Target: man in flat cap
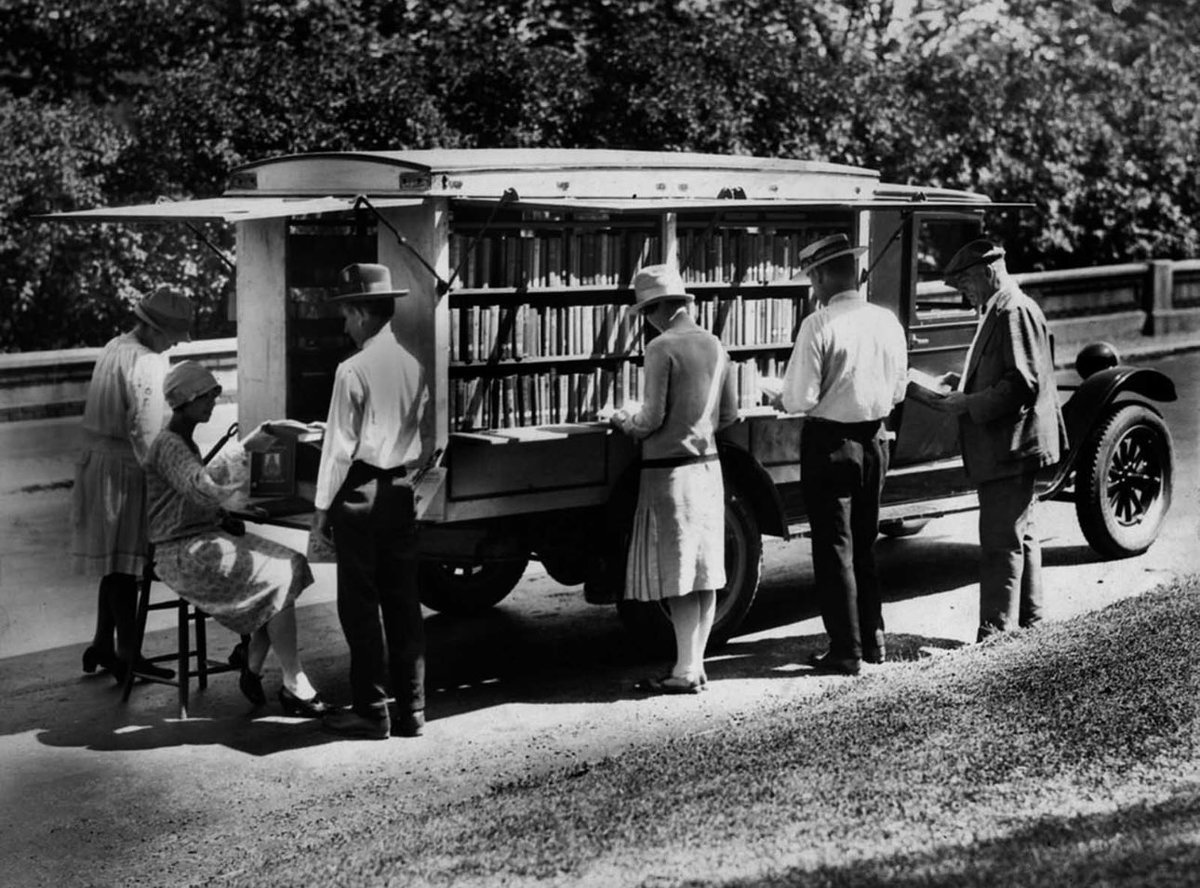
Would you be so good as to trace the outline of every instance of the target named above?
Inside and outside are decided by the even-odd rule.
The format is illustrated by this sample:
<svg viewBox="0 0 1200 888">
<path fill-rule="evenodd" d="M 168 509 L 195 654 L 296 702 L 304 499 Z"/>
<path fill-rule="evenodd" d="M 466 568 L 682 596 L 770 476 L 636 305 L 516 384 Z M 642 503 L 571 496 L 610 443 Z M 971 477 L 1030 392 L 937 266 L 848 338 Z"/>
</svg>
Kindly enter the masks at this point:
<svg viewBox="0 0 1200 888">
<path fill-rule="evenodd" d="M 417 736 L 424 726 L 424 631 L 416 577 L 416 528 L 413 491 L 409 475 L 422 456 L 421 424 L 429 393 L 423 367 L 396 339 L 391 325 L 396 299 L 408 293 L 392 288 L 389 268 L 375 264 L 353 264 L 339 272 L 338 295 L 329 299 L 340 307 L 346 331 L 360 350 L 337 367 L 318 473 L 313 533 L 332 541 L 337 554 L 338 614 L 351 654 L 351 708 L 326 714 L 322 725 L 332 733 L 364 739 L 385 739 L 391 735 Z M 389 687 L 397 708 L 394 720 L 388 710 Z"/>
<path fill-rule="evenodd" d="M 831 647 L 808 661 L 818 671 L 857 675 L 863 660 L 879 664 L 886 657 L 880 588 L 872 549 L 878 530 L 879 503 L 888 464 L 886 419 L 906 392 L 907 344 L 903 328 L 891 311 L 867 302 L 858 285 L 857 259 L 867 248 L 851 245 L 846 235 L 832 235 L 807 246 L 797 257 L 822 307 L 803 321 L 785 374 L 781 398 L 784 410 L 806 413 L 801 435 L 801 480 L 811 531 L 813 564 L 821 611 Z"/>
<path fill-rule="evenodd" d="M 1016 625 L 1029 628 L 1040 620 L 1042 604 L 1040 546 L 1032 524 L 1036 471 L 1057 462 L 1067 439 L 1057 393 L 1047 323 L 1038 305 L 1021 291 L 1006 269 L 1003 247 L 983 238 L 968 243 L 953 256 L 943 272 L 946 284 L 961 292 L 983 314 L 961 374 L 947 374 L 942 380 L 956 390 L 929 404 L 957 416 L 965 470 L 978 488 L 981 561 L 979 642 Z"/>
</svg>

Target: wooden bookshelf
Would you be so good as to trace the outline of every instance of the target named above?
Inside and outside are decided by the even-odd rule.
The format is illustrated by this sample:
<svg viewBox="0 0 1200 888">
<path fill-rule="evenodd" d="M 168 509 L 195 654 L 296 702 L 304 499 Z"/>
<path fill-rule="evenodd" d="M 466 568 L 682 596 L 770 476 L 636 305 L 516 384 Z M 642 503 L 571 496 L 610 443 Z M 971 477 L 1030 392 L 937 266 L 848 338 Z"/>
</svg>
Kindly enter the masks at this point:
<svg viewBox="0 0 1200 888">
<path fill-rule="evenodd" d="M 696 297 L 696 321 L 719 337 L 731 355 L 740 409 L 751 410 L 760 404 L 758 381 L 762 375 L 781 376 L 807 305 L 808 283 L 800 278 L 797 256 L 805 244 L 836 231 L 851 234 L 844 221 L 796 215 L 778 219 L 769 213 L 742 214 L 731 222 L 711 213 L 677 217 L 669 213 L 636 217 L 511 210 L 507 213 L 455 215 L 449 235 L 450 268 L 459 271 L 449 301 L 448 422 L 451 433 L 595 421 L 606 411 L 642 399 L 642 347 L 651 334 L 630 307 L 635 299 L 629 284 L 637 268 L 677 255 L 686 282 Z"/>
<path fill-rule="evenodd" d="M 336 294 L 337 275 L 341 268 L 350 263 L 376 261 L 376 233 L 373 226 L 365 225 L 349 216 L 342 218 L 325 216 L 315 220 L 293 219 L 286 228 L 286 286 L 287 416 L 302 421 L 323 420 L 327 416 L 336 365 L 353 351 L 353 345 L 345 334 L 343 320 L 336 306 L 327 302 L 328 297 Z"/>
</svg>

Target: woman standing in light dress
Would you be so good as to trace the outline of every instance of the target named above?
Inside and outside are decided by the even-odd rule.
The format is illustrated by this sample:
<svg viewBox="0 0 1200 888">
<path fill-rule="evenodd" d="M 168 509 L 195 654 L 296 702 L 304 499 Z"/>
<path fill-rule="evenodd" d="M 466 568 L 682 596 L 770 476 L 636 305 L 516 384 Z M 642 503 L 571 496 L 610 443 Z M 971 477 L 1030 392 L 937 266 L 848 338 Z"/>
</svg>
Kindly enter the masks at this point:
<svg viewBox="0 0 1200 888">
<path fill-rule="evenodd" d="M 735 392 L 728 357 L 718 338 L 695 324 L 689 309 L 693 300 L 674 267 L 659 265 L 642 268 L 633 279 L 637 310 L 660 334 L 646 346 L 644 360 L 644 405 L 633 415 L 619 409 L 610 420 L 614 426 L 642 442 L 639 494 L 626 568 L 625 597 L 641 601 L 664 601 L 670 615 L 676 641 L 676 661 L 669 675 L 639 681 L 634 688 L 645 693 L 697 693 L 707 681 L 702 660 L 715 617 L 716 591 L 726 584 L 724 564 L 724 491 L 715 433 L 737 419 Z"/>
<path fill-rule="evenodd" d="M 191 301 L 164 285 L 133 307 L 139 321 L 133 329 L 107 342 L 96 361 L 88 390 L 83 417 L 83 446 L 76 465 L 72 510 L 72 556 L 77 572 L 100 575 L 95 636 L 81 658 L 84 672 L 91 673 L 102 667 L 123 681 L 126 663 L 133 657 L 137 671 L 168 679 L 174 673 L 143 660 L 134 647 L 137 586 L 147 555 L 144 472 L 141 465 L 167 417 L 161 389 L 168 366 L 163 351 L 188 338 L 193 314 Z"/>
<path fill-rule="evenodd" d="M 173 413 L 166 429 L 154 441 L 147 460 L 148 514 L 157 574 L 173 591 L 237 634 L 250 636 L 238 686 L 256 706 L 267 703 L 260 678 L 268 650 L 274 646 L 284 676 L 278 698 L 286 714 L 312 718 L 321 716 L 327 709 L 305 674 L 298 651 L 294 601 L 314 580 L 305 556 L 285 546 L 250 533 L 238 522 L 229 520 L 224 509 L 243 497 L 242 479 L 236 469 L 245 463 L 239 448 L 225 454 L 223 461 L 206 467 L 193 440 L 194 427 L 210 418 L 221 388 L 210 372 L 198 363 L 186 361 L 171 369 L 162 389 Z M 256 431 L 243 442 L 247 450 L 270 444 L 270 436 Z"/>
</svg>

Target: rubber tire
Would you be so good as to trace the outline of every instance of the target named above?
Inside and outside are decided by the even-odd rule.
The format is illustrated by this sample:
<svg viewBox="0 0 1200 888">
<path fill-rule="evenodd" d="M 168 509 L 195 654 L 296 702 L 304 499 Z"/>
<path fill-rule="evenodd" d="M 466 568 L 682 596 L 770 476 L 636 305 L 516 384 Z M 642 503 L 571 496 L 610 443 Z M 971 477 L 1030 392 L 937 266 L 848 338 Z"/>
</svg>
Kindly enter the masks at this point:
<svg viewBox="0 0 1200 888">
<path fill-rule="evenodd" d="M 1098 553 L 1109 558 L 1129 557 L 1145 552 L 1156 539 L 1171 502 L 1174 461 L 1172 437 L 1162 417 L 1143 404 L 1120 404 L 1091 432 L 1081 448 L 1075 477 L 1075 502 L 1078 521 L 1088 543 Z M 1149 497 L 1144 502 L 1132 503 L 1126 498 L 1123 503 L 1132 505 L 1138 514 L 1121 516 L 1116 501 L 1119 495 L 1149 487 Z M 1123 484 L 1110 496 L 1110 483 L 1121 481 L 1128 468 L 1150 473 L 1153 483 L 1136 485 Z"/>
<path fill-rule="evenodd" d="M 454 615 L 468 615 L 478 613 L 497 604 L 511 592 L 520 580 L 528 564 L 526 559 L 521 559 L 472 564 L 466 562 L 422 561 L 418 568 L 418 587 L 421 603 L 437 612 Z"/>
<path fill-rule="evenodd" d="M 899 538 L 911 536 L 918 534 L 927 526 L 931 519 L 923 518 L 919 519 L 897 519 L 880 522 L 879 527 L 879 534 L 891 538 Z"/>
<path fill-rule="evenodd" d="M 726 564 L 727 584 L 725 589 L 719 591 L 713 629 L 706 650 L 711 651 L 721 648 L 735 633 L 752 607 L 761 580 L 762 560 L 762 540 L 757 519 L 745 498 L 735 489 L 727 490 L 725 509 Z M 656 656 L 674 656 L 674 636 L 666 606 L 660 602 L 643 602 L 622 600 L 616 605 L 622 622 L 641 648 Z"/>
</svg>

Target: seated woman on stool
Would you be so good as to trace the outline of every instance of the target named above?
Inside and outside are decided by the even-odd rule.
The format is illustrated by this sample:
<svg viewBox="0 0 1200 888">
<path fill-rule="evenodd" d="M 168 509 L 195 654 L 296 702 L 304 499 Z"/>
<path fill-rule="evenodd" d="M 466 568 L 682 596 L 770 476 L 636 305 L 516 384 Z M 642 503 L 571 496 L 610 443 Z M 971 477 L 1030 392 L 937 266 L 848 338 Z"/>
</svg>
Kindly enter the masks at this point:
<svg viewBox="0 0 1200 888">
<path fill-rule="evenodd" d="M 231 526 L 223 508 L 242 494 L 240 481 L 223 479 L 221 470 L 205 467 L 192 435 L 197 424 L 209 420 L 221 388 L 210 372 L 198 363 L 184 360 L 167 374 L 163 389 L 172 417 L 150 447 L 146 463 L 149 531 L 158 576 L 180 596 L 234 632 L 250 638 L 239 683 L 240 690 L 255 705 L 267 703 L 260 677 L 267 652 L 273 645 L 283 671 L 283 686 L 278 696 L 286 714 L 317 718 L 328 709 L 306 677 L 298 651 L 294 601 L 314 580 L 305 556 L 283 545 L 244 531 L 237 521 Z M 248 437 L 245 446 L 253 448 L 266 437 L 256 434 Z"/>
</svg>

